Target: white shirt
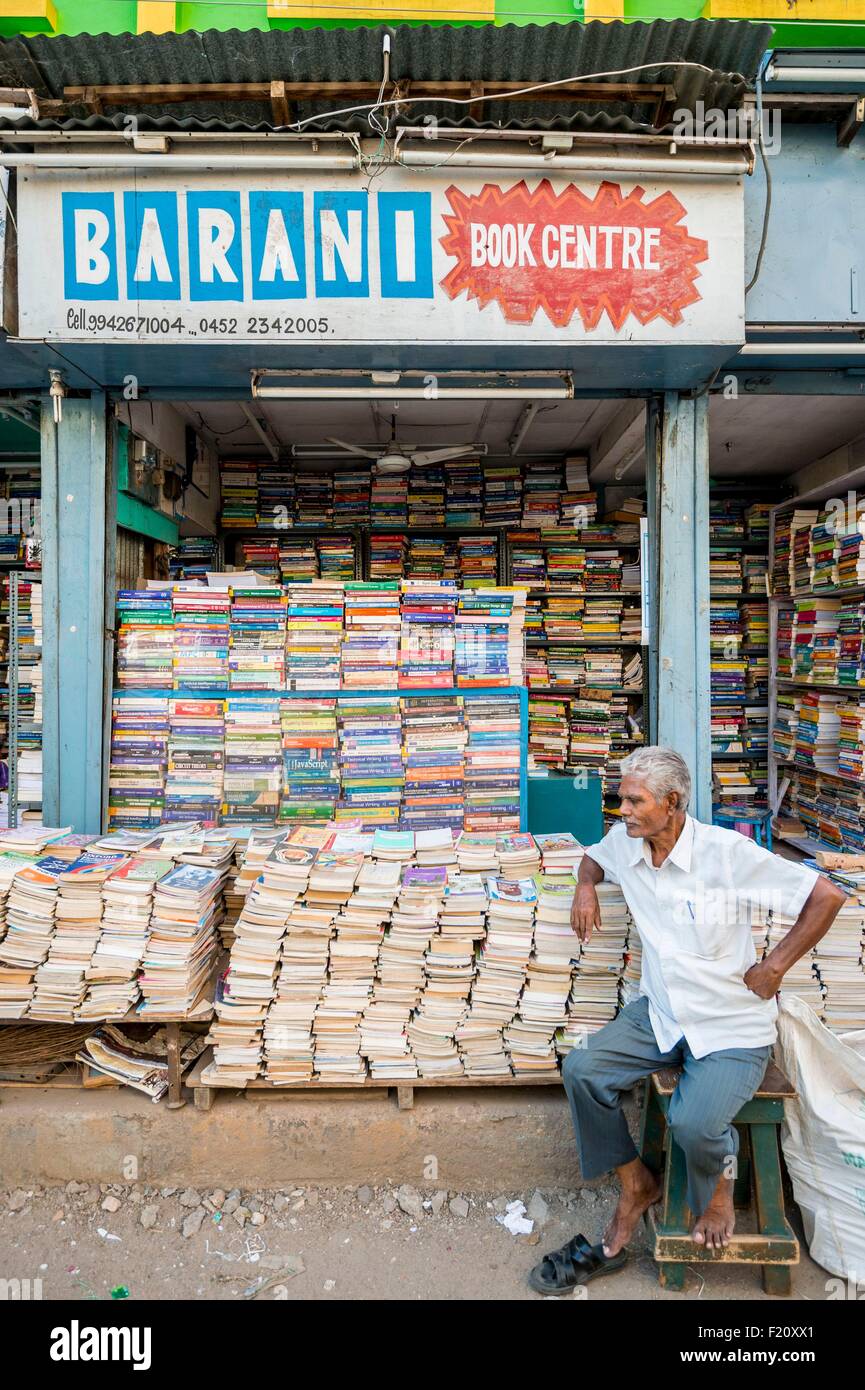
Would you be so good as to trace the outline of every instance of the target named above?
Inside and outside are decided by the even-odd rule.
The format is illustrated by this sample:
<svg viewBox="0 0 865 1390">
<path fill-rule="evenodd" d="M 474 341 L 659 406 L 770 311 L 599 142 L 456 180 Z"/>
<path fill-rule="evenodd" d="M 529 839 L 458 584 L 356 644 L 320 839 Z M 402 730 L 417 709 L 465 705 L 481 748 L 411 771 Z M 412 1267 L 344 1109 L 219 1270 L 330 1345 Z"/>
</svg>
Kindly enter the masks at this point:
<svg viewBox="0 0 865 1390">
<path fill-rule="evenodd" d="M 743 976 L 756 959 L 750 924 L 753 907 L 770 908 L 795 921 L 820 876 L 814 870 L 772 854 L 735 830 L 699 823 L 686 814 L 684 827 L 670 853 L 658 869 L 652 863 L 649 842 L 629 835 L 623 823 L 618 824 L 599 842 L 584 852 L 603 869 L 605 879 L 619 884 L 643 943 L 640 994 L 648 998 L 650 1019 L 659 1049 L 669 1051 L 684 1037 L 696 1059 L 719 1049 L 766 1046 L 775 1041 L 777 1008 L 774 998 L 765 1001 L 746 987 Z"/>
</svg>

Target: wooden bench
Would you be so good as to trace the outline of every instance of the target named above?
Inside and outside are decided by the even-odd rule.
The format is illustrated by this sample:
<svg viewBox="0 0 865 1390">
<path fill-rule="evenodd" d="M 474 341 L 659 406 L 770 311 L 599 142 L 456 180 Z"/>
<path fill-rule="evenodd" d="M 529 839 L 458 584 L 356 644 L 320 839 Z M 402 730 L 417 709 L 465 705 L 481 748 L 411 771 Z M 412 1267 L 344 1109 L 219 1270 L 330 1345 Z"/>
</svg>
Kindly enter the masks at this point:
<svg viewBox="0 0 865 1390">
<path fill-rule="evenodd" d="M 750 1264 L 760 1266 L 765 1293 L 787 1296 L 791 1290 L 791 1267 L 799 1262 L 799 1244 L 785 1217 L 780 1161 L 778 1128 L 783 1118 L 784 1101 L 795 1096 L 795 1089 L 773 1061 L 769 1063 L 764 1079 L 753 1098 L 743 1106 L 733 1120 L 741 1139 L 733 1198 L 737 1207 L 752 1211 L 756 1233 L 735 1233 L 729 1245 L 720 1251 L 708 1250 L 691 1239 L 693 1217 L 687 1206 L 685 1156 L 671 1137 L 667 1124 L 668 1107 L 681 1073 L 678 1068 L 663 1069 L 646 1078 L 640 1140 L 640 1155 L 648 1167 L 660 1176 L 663 1168 L 663 1193 L 660 1203 L 646 1214 L 654 1236 L 654 1251 L 662 1287 L 682 1289 L 686 1264 L 702 1263 Z"/>
</svg>

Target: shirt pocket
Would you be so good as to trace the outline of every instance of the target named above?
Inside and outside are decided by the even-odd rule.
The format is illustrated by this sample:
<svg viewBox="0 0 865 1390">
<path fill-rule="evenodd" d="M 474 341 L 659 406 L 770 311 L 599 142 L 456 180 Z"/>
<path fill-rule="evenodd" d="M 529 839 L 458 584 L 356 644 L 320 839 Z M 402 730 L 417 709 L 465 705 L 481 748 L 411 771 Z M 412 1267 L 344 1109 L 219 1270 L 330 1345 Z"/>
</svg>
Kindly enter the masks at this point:
<svg viewBox="0 0 865 1390">
<path fill-rule="evenodd" d="M 712 960 L 735 954 L 739 948 L 742 929 L 714 904 L 684 898 L 677 904 L 674 915 L 676 944 L 680 952 L 703 959 Z"/>
</svg>

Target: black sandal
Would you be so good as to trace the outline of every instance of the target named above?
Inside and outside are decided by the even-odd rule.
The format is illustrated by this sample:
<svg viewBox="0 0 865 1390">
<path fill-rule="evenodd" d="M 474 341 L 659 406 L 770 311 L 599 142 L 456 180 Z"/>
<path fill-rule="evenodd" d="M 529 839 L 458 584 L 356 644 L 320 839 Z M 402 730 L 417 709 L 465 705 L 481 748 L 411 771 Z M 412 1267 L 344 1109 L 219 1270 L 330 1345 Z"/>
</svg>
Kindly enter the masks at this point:
<svg viewBox="0 0 865 1390">
<path fill-rule="evenodd" d="M 602 1243 L 591 1246 L 583 1234 L 579 1233 L 559 1249 L 544 1256 L 541 1262 L 531 1270 L 528 1280 L 531 1289 L 542 1294 L 559 1294 L 566 1293 L 596 1277 L 617 1271 L 627 1263 L 627 1251 L 623 1250 L 608 1258 L 604 1253 Z"/>
</svg>

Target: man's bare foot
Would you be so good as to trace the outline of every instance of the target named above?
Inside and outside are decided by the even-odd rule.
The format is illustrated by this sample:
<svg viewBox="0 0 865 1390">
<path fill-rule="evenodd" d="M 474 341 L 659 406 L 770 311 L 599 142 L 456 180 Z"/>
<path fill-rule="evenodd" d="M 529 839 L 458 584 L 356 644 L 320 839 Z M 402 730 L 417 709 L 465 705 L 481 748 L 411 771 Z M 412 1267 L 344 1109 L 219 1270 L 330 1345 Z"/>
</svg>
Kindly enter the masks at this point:
<svg viewBox="0 0 865 1390">
<path fill-rule="evenodd" d="M 617 1208 L 603 1235 L 603 1250 L 607 1258 L 617 1254 L 628 1244 L 642 1215 L 661 1195 L 661 1186 L 659 1180 L 638 1158 L 617 1169 L 622 1188 Z"/>
<path fill-rule="evenodd" d="M 710 1250 L 720 1250 L 728 1245 L 733 1235 L 735 1227 L 734 1193 L 733 1182 L 722 1175 L 719 1180 L 710 1202 L 693 1227 L 692 1238 L 695 1243 L 703 1245 Z"/>
</svg>

